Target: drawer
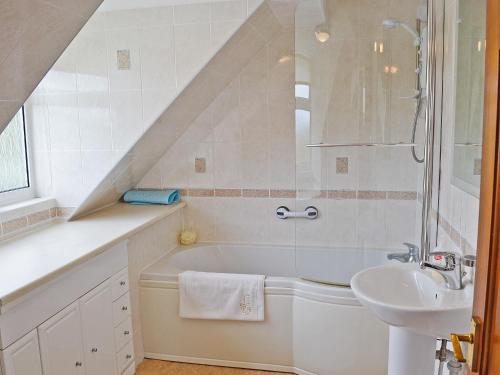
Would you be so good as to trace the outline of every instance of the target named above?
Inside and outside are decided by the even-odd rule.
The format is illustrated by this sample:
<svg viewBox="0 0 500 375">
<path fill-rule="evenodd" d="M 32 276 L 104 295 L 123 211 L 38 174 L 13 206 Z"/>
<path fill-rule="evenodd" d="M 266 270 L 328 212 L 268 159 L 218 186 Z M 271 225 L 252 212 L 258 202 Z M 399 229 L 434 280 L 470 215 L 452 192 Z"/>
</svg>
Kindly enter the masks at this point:
<svg viewBox="0 0 500 375">
<path fill-rule="evenodd" d="M 113 318 L 114 326 L 116 327 L 131 315 L 130 297 L 128 292 L 121 297 L 117 300 L 113 302 Z"/>
<path fill-rule="evenodd" d="M 115 338 L 115 347 L 117 352 L 125 346 L 132 338 L 132 323 L 130 315 L 128 318 L 115 328 L 114 332 Z"/>
<path fill-rule="evenodd" d="M 116 354 L 116 361 L 118 369 L 118 373 L 121 374 L 134 362 L 134 353 L 133 342 L 131 341 L 123 348 Z"/>
<path fill-rule="evenodd" d="M 114 301 L 115 300 L 122 296 L 124 294 L 129 290 L 128 268 L 125 268 L 113 276 L 111 278 L 112 297 Z"/>
<path fill-rule="evenodd" d="M 135 362 L 134 362 L 121 374 L 124 375 L 134 375 L 135 373 Z"/>
</svg>

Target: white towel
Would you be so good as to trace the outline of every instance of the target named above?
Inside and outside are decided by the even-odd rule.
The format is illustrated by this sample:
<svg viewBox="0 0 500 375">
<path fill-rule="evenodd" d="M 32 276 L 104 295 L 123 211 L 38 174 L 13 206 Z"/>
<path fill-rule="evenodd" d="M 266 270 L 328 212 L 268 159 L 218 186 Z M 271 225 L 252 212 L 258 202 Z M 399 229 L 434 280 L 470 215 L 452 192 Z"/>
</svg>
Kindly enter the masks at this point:
<svg viewBox="0 0 500 375">
<path fill-rule="evenodd" d="M 264 275 L 256 275 L 213 273 L 186 271 L 179 274 L 179 287 L 180 305 L 179 314 L 181 318 L 200 319 L 231 320 L 264 321 Z"/>
</svg>

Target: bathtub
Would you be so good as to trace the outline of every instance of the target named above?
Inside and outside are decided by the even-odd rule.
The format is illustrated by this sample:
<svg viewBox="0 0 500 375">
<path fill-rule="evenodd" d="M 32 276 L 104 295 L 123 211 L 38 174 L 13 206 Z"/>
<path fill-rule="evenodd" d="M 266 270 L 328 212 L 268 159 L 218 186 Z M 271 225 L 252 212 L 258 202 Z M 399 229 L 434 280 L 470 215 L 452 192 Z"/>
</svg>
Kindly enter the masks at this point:
<svg viewBox="0 0 500 375">
<path fill-rule="evenodd" d="M 140 282 L 140 305 L 145 357 L 192 363 L 320 375 L 387 375 L 388 327 L 360 305 L 347 285 L 353 274 L 365 267 L 380 264 L 386 260 L 386 252 L 373 250 L 310 248 L 216 244 L 202 244 L 192 247 L 180 248 L 165 256 L 142 272 Z M 181 319 L 178 315 L 178 273 L 186 270 L 255 274 L 265 274 L 265 322 L 256 322 L 201 320 Z"/>
</svg>

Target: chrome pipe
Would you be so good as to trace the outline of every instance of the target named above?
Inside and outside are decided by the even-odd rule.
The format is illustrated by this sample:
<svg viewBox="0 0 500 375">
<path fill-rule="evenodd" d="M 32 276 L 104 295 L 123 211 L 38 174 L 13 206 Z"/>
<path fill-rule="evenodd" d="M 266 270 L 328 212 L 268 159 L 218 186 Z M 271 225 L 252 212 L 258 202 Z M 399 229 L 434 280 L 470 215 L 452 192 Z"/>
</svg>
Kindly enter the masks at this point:
<svg viewBox="0 0 500 375">
<path fill-rule="evenodd" d="M 327 143 L 307 144 L 306 147 L 311 148 L 319 148 L 342 147 L 410 147 L 418 145 L 415 143 L 396 142 L 398 143 L 334 143 L 336 144 L 331 143 Z"/>
<path fill-rule="evenodd" d="M 426 88 L 427 103 L 426 110 L 424 157 L 424 170 L 422 196 L 422 222 L 420 254 L 420 267 L 425 269 L 431 250 L 431 218 L 432 200 L 433 178 L 434 145 L 435 137 L 435 100 L 436 78 L 436 33 L 435 0 L 427 0 L 427 25 L 428 29 L 427 48 L 427 65 Z"/>
</svg>

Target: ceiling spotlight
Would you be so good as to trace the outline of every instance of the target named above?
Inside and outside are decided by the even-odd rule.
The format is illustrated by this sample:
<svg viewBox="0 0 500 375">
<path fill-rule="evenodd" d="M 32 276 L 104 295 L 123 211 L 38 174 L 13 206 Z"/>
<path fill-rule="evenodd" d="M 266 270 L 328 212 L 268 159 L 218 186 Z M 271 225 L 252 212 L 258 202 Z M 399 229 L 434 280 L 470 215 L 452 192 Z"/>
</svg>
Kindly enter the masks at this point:
<svg viewBox="0 0 500 375">
<path fill-rule="evenodd" d="M 315 34 L 316 38 L 319 42 L 324 43 L 328 41 L 330 37 L 330 32 L 327 24 L 321 24 L 315 27 Z"/>
</svg>

